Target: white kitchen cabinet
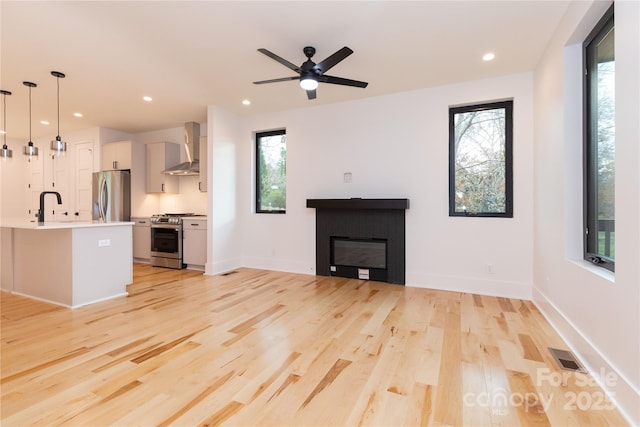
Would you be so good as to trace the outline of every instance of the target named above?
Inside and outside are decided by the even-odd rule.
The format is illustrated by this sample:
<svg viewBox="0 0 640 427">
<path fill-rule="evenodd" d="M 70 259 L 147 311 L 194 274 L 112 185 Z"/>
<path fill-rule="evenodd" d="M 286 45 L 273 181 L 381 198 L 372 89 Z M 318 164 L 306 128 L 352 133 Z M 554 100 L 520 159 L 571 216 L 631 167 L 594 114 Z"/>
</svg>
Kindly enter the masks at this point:
<svg viewBox="0 0 640 427">
<path fill-rule="evenodd" d="M 180 145 L 167 142 L 162 142 L 158 143 L 146 144 L 146 193 L 177 193 L 179 189 L 178 177 L 161 173 L 165 170 L 179 163 L 180 159 Z"/>
<path fill-rule="evenodd" d="M 187 264 L 189 267 L 204 268 L 207 258 L 207 220 L 203 218 L 183 218 L 183 263 Z"/>
<path fill-rule="evenodd" d="M 146 217 L 132 217 L 131 219 L 134 224 L 132 233 L 133 237 L 133 257 L 135 261 L 149 262 L 151 249 L 151 237 L 150 218 Z"/>
<path fill-rule="evenodd" d="M 108 143 L 102 145 L 101 170 L 105 171 L 108 170 L 122 170 L 131 169 L 132 163 L 132 141 L 121 141 L 119 142 Z"/>
<path fill-rule="evenodd" d="M 207 192 L 208 163 L 207 152 L 207 136 L 201 136 L 199 140 L 199 184 L 198 182 L 199 191 L 203 192 Z"/>
</svg>

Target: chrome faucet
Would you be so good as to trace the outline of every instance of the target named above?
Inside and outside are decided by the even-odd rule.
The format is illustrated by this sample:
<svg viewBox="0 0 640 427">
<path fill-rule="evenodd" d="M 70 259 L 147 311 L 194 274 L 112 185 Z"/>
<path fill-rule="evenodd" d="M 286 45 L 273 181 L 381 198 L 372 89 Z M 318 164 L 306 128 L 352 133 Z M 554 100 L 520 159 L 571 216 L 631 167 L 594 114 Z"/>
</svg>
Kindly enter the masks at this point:
<svg viewBox="0 0 640 427">
<path fill-rule="evenodd" d="M 39 223 L 44 223 L 44 203 L 45 195 L 48 194 L 55 194 L 57 197 L 57 203 L 62 205 L 62 201 L 60 193 L 53 191 L 43 191 L 40 195 L 39 201 L 38 222 Z"/>
</svg>

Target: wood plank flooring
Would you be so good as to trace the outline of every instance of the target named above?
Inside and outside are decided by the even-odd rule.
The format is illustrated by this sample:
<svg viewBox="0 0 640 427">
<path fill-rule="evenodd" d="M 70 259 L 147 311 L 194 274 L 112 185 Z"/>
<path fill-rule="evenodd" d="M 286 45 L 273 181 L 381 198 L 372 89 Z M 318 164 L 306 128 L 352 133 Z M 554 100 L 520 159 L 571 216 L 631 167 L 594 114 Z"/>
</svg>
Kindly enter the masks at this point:
<svg viewBox="0 0 640 427">
<path fill-rule="evenodd" d="M 518 300 L 413 288 L 374 282 L 245 269 L 224 276 L 206 276 L 197 271 L 163 269 L 136 263 L 129 296 L 72 310 L 1 292 L 1 324 L 0 419 L 2 426 L 107 426 L 201 426 L 220 425 L 243 426 L 360 426 L 469 426 L 622 426 L 628 424 L 597 387 L 582 385 L 571 372 L 561 386 L 548 379 L 561 373 L 546 348 L 567 348 L 532 303 Z M 579 407 L 576 396 L 589 397 L 592 405 Z"/>
</svg>

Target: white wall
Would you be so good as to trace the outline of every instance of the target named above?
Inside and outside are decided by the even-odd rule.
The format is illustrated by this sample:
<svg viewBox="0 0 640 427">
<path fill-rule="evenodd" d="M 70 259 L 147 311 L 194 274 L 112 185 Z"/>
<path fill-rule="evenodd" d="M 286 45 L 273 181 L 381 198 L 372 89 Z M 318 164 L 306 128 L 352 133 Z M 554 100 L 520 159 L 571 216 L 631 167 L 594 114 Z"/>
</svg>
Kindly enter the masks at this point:
<svg viewBox="0 0 640 427">
<path fill-rule="evenodd" d="M 582 67 L 581 46 L 584 39 L 609 6 L 610 2 L 572 2 L 535 73 L 535 175 L 534 301 L 592 372 L 616 373 L 617 381 L 609 390 L 633 423 L 640 424 L 639 400 L 640 376 L 639 328 L 640 289 L 640 184 L 639 115 L 640 96 L 638 92 L 639 70 L 639 42 L 640 2 L 618 0 L 615 4 L 616 61 L 616 270 L 614 274 L 582 261 Z"/>
<path fill-rule="evenodd" d="M 239 266 L 243 265 L 241 257 L 242 251 L 242 231 L 240 227 L 238 182 L 244 171 L 239 168 L 238 149 L 247 139 L 241 132 L 239 117 L 225 110 L 211 105 L 208 109 L 208 148 L 207 152 L 209 169 L 208 178 L 208 223 L 207 252 L 208 256 L 205 270 L 206 274 L 215 274 L 227 271 Z"/>
<path fill-rule="evenodd" d="M 225 180 L 228 196 L 224 198 L 216 192 L 222 184 L 215 182 L 213 212 L 214 217 L 219 206 L 238 206 L 233 235 L 242 242 L 242 266 L 313 274 L 315 270 L 315 210 L 305 208 L 307 198 L 409 198 L 411 206 L 407 213 L 406 275 L 407 285 L 527 298 L 531 296 L 533 230 L 532 204 L 533 172 L 533 74 L 526 73 L 501 78 L 453 85 L 343 103 L 251 117 L 241 120 L 241 130 L 236 140 L 225 147 L 225 164 L 237 168 L 236 181 Z M 514 98 L 514 218 L 449 218 L 448 213 L 448 106 Z M 283 215 L 253 214 L 254 161 L 253 132 L 284 127 L 287 131 L 287 213 Z M 352 184 L 343 183 L 343 172 L 352 172 Z M 215 157 L 216 166 L 224 161 Z M 493 272 L 487 273 L 487 265 L 491 265 Z M 214 134 L 214 148 L 218 144 Z"/>
</svg>

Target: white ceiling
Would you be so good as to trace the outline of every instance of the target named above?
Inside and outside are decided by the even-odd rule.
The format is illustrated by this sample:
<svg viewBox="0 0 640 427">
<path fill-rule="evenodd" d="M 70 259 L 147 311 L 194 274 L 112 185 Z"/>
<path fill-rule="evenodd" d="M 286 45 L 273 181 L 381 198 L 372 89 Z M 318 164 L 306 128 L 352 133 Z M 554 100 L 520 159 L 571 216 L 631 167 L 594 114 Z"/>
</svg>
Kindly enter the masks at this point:
<svg viewBox="0 0 640 427">
<path fill-rule="evenodd" d="M 39 85 L 32 89 L 32 137 L 56 135 L 56 79 L 49 73 L 54 70 L 67 74 L 60 82 L 61 132 L 99 126 L 133 133 L 175 127 L 189 121 L 206 122 L 206 105 L 218 105 L 241 116 L 324 104 L 533 70 L 569 2 L 565 1 L 317 1 L 254 1 L 44 1 L 0 1 L 1 61 L 0 88 L 14 93 L 7 97 L 7 137 L 29 139 L 28 88 L 21 83 L 29 80 Z M 342 47 L 348 46 L 356 52 L 334 67 L 329 74 L 369 82 L 367 89 L 321 84 L 316 99 L 310 102 L 296 81 L 254 86 L 253 81 L 296 75 L 291 71 L 256 50 L 263 47 L 298 65 L 306 60 L 301 49 L 309 44 L 318 50 L 313 59 L 319 62 Z M 495 60 L 485 64 L 480 57 L 489 50 L 497 55 Z M 153 103 L 143 102 L 142 95 L 153 96 Z M 251 100 L 249 108 L 240 104 L 244 98 Z M 73 112 L 83 112 L 84 118 L 72 117 Z M 50 126 L 41 125 L 40 120 L 49 120 Z"/>
</svg>

